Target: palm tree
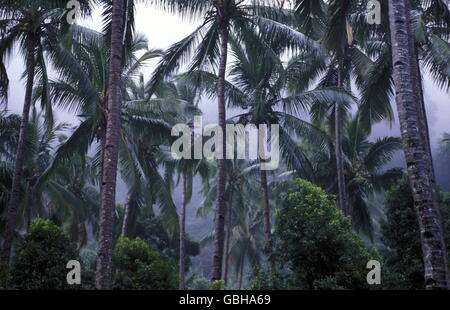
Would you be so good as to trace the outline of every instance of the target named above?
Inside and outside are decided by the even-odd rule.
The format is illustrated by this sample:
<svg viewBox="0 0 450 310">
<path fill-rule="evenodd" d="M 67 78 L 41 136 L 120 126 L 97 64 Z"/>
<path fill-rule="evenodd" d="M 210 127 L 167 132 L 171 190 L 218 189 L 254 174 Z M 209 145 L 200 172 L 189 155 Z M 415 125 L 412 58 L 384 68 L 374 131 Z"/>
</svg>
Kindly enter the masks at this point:
<svg viewBox="0 0 450 310">
<path fill-rule="evenodd" d="M 30 120 L 28 126 L 27 151 L 24 160 L 23 173 L 24 177 L 21 184 L 21 200 L 18 210 L 18 228 L 28 227 L 32 220 L 38 217 L 49 218 L 67 228 L 73 240 L 82 245 L 87 241 L 86 224 L 91 224 L 95 231 L 96 218 L 95 214 L 96 206 L 95 191 L 92 178 L 95 174 L 95 170 L 90 164 L 89 159 L 73 158 L 72 162 L 53 170 L 51 174 L 47 174 L 47 168 L 53 159 L 52 149 L 54 145 L 65 139 L 62 131 L 69 129 L 66 123 L 57 124 L 49 123 L 42 112 L 38 113 L 35 108 L 31 111 Z M 5 140 L 5 147 L 2 151 L 2 166 L 6 169 L 1 171 L 8 173 L 8 179 L 12 178 L 12 169 L 8 167 L 13 160 L 12 154 L 17 147 L 18 126 L 11 126 L 9 130 L 13 140 Z M 16 119 L 15 115 L 10 115 L 1 123 L 13 125 L 12 120 Z M 2 186 L 6 185 L 8 181 L 2 181 Z M 8 145 L 9 141 L 13 141 L 14 145 Z M 8 132 L 1 129 L 2 133 Z M 2 197 L 2 201 L 8 197 Z"/>
<path fill-rule="evenodd" d="M 179 289 L 183 291 L 186 287 L 185 283 L 186 261 L 186 209 L 192 197 L 192 187 L 194 177 L 205 163 L 203 162 L 205 161 L 180 159 L 177 163 L 177 168 L 178 172 L 181 176 L 182 196 L 182 205 L 180 213 L 180 234 L 179 239 L 180 243 L 179 256 Z M 193 125 L 193 117 L 196 115 L 200 115 L 202 113 L 197 108 L 199 97 L 196 89 L 193 89 L 179 82 L 177 85 L 173 84 L 171 88 L 173 93 L 172 95 L 184 103 L 184 111 L 177 118 L 177 124 L 183 123 L 192 129 Z M 195 138 L 193 135 L 191 139 L 193 143 Z"/>
<path fill-rule="evenodd" d="M 427 289 L 448 289 L 449 280 L 446 249 L 444 241 L 435 185 L 431 155 L 425 128 L 423 110 L 419 104 L 421 100 L 421 95 L 417 86 L 418 81 L 417 70 L 418 66 L 414 48 L 413 38 L 409 22 L 410 14 L 409 4 L 404 0 L 391 0 L 389 4 L 389 17 L 391 38 L 392 58 L 396 99 L 401 129 L 402 139 L 409 177 L 418 217 L 422 243 L 422 247 L 425 269 L 425 285 Z"/>
<path fill-rule="evenodd" d="M 280 145 L 281 157 L 286 165 L 300 170 L 304 168 L 303 159 L 304 155 L 300 148 L 296 147 L 295 137 L 309 136 L 314 135 L 318 141 L 323 141 L 324 136 L 320 130 L 308 122 L 300 118 L 301 113 L 305 112 L 307 108 L 313 105 L 329 105 L 336 103 L 346 105 L 355 99 L 346 92 L 332 88 L 320 88 L 309 91 L 296 91 L 291 94 L 285 92 L 285 87 L 297 79 L 296 73 L 298 63 L 294 61 L 285 66 L 277 56 L 284 47 L 277 44 L 267 45 L 266 52 L 262 51 L 260 45 L 241 45 L 233 36 L 231 43 L 233 55 L 235 59 L 231 66 L 230 75 L 230 82 L 226 81 L 225 88 L 229 106 L 243 108 L 245 112 L 230 119 L 229 121 L 245 125 L 250 124 L 265 125 L 280 124 Z M 271 233 L 269 195 L 267 173 L 264 169 L 260 169 L 261 197 L 264 220 L 264 231 L 269 253 L 271 248 Z M 215 96 L 215 87 L 218 77 L 204 71 L 194 71 L 185 75 L 185 78 L 196 84 L 210 96 Z M 269 260 L 271 271 L 274 272 L 274 263 Z"/>
<path fill-rule="evenodd" d="M 260 262 L 262 254 L 260 250 L 263 246 L 264 240 L 261 239 L 263 225 L 261 225 L 261 209 L 248 200 L 236 203 L 234 214 L 235 212 L 235 226 L 232 231 L 232 240 L 230 243 L 230 259 L 234 264 L 235 273 L 237 280 L 237 289 L 242 289 L 243 280 L 244 278 L 245 266 L 247 262 L 254 266 Z"/>
<path fill-rule="evenodd" d="M 259 163 L 250 161 L 236 159 L 227 161 L 227 184 L 225 190 L 227 200 L 226 227 L 225 256 L 224 254 L 224 279 L 226 286 L 228 283 L 231 263 L 230 258 L 232 243 L 233 230 L 236 223 L 236 215 L 237 209 L 241 208 L 248 202 L 255 200 L 259 202 L 259 187 L 255 180 L 259 174 Z M 201 191 L 205 197 L 197 211 L 197 216 L 206 217 L 213 209 L 214 200 L 217 190 L 217 178 L 211 182 L 207 179 Z M 207 237 L 208 241 L 211 238 Z"/>
<path fill-rule="evenodd" d="M 27 131 L 30 109 L 32 102 L 33 85 L 36 75 L 42 76 L 45 82 L 47 75 L 47 70 L 44 53 L 52 43 L 57 42 L 65 21 L 65 1 L 38 1 L 21 0 L 15 1 L 7 0 L 0 3 L 0 33 L 1 37 L 0 46 L 0 57 L 2 61 L 0 68 L 0 95 L 7 95 L 6 91 L 8 83 L 4 62 L 17 42 L 23 51 L 26 64 L 26 83 L 25 96 L 21 121 L 21 125 L 16 156 L 9 203 L 6 218 L 5 236 L 1 258 L 2 261 L 8 264 L 16 226 L 18 206 L 20 202 L 20 188 L 23 164 L 26 149 Z M 49 121 L 51 121 L 51 110 L 48 99 L 41 102 L 47 108 Z M 89 11 L 89 1 L 82 1 L 84 11 Z"/>
<path fill-rule="evenodd" d="M 142 128 L 138 131 L 131 129 L 138 126 L 132 122 L 136 119 L 130 119 L 127 123 L 131 127 L 124 132 L 128 133 L 126 140 L 127 147 L 121 148 L 121 161 L 123 168 L 121 174 L 125 176 L 126 182 L 130 184 L 127 201 L 124 208 L 124 217 L 122 229 L 122 236 L 127 232 L 130 219 L 130 213 L 133 213 L 134 205 L 139 204 L 148 204 L 149 198 L 147 193 L 152 193 L 152 189 L 170 196 L 171 185 L 174 169 L 181 176 L 182 188 L 182 205 L 180 217 L 180 254 L 179 258 L 180 276 L 180 289 L 185 289 L 185 269 L 186 253 L 185 249 L 186 237 L 185 223 L 186 219 L 186 208 L 192 196 L 192 185 L 194 176 L 201 170 L 204 162 L 195 160 L 173 160 L 165 149 L 155 150 L 155 146 L 159 145 L 163 148 L 167 148 L 173 140 L 168 138 L 170 134 L 170 125 L 166 129 L 166 134 L 161 131 L 148 132 L 146 128 Z M 156 91 L 156 98 L 150 100 L 146 99 L 146 91 L 148 87 L 141 76 L 139 84 L 131 82 L 129 86 L 125 103 L 126 111 L 136 109 L 140 105 L 150 107 L 155 104 L 152 122 L 167 122 L 172 125 L 181 124 L 191 125 L 193 116 L 201 114 L 200 110 L 196 107 L 198 99 L 196 91 L 181 83 L 176 84 L 172 82 L 161 83 Z M 139 141 L 140 145 L 147 145 L 147 151 L 143 154 L 149 154 L 150 156 L 142 158 L 139 151 L 135 152 L 135 141 Z M 166 181 L 159 175 L 158 168 L 165 168 Z M 152 185 L 150 191 L 144 186 L 148 183 Z M 161 194 L 156 193 L 156 199 L 161 201 Z M 167 212 L 163 212 L 163 221 L 165 216 Z M 143 115 L 142 112 L 136 115 Z M 157 114 L 159 108 L 160 115 Z"/>
<path fill-rule="evenodd" d="M 73 29 L 73 40 L 66 45 L 60 45 L 54 52 L 55 63 L 60 75 L 59 80 L 50 82 L 49 86 L 53 100 L 62 107 L 79 113 L 81 117 L 81 123 L 74 131 L 69 139 L 60 147 L 49 171 L 68 162 L 76 154 L 83 156 L 88 152 L 89 147 L 96 142 L 98 148 L 94 159 L 96 164 L 100 166 L 100 171 L 104 170 L 102 166 L 104 151 L 106 143 L 107 119 L 107 101 L 111 92 L 108 83 L 108 56 L 109 50 L 106 46 L 106 41 L 100 33 L 75 25 Z M 163 106 L 162 102 L 154 99 L 152 105 L 147 105 L 148 101 L 143 94 L 141 99 L 131 97 L 123 90 L 134 86 L 130 85 L 145 61 L 160 56 L 159 52 L 155 50 L 148 50 L 147 41 L 142 35 L 136 34 L 124 52 L 123 62 L 120 73 L 122 77 L 119 92 L 125 103 L 124 113 L 121 112 L 119 116 L 124 119 L 121 126 L 126 134 L 120 135 L 119 140 L 120 157 L 123 165 L 127 159 L 136 160 L 130 155 L 130 151 L 135 150 L 137 155 L 142 150 L 140 145 L 129 146 L 133 138 L 133 132 L 141 135 L 158 136 L 162 129 L 166 136 L 170 136 L 170 128 L 168 124 L 162 121 L 158 121 L 159 117 L 154 111 L 166 111 L 159 108 Z M 173 220 L 176 215 L 176 211 L 171 199 L 163 199 L 158 201 L 163 209 L 163 217 Z M 156 192 L 163 198 L 171 195 L 161 193 L 165 186 L 160 186 L 161 190 Z M 135 54 L 142 51 L 145 53 L 138 59 Z M 149 178 L 158 177 L 158 172 L 146 177 Z M 174 230 L 174 224 L 167 224 Z M 150 190 L 145 192 L 150 194 Z"/>
<path fill-rule="evenodd" d="M 236 246 L 236 239 L 240 238 L 240 232 L 250 233 L 245 217 L 245 208 L 249 208 L 249 205 L 255 203 L 252 207 L 252 211 L 257 211 L 257 217 L 260 217 L 262 210 L 256 210 L 256 205 L 261 203 L 259 184 L 255 181 L 259 174 L 259 163 L 240 159 L 227 160 L 227 182 L 225 190 L 227 200 L 226 227 L 226 236 L 224 262 L 224 281 L 228 286 L 232 264 L 239 264 L 235 270 L 237 275 L 243 274 L 239 271 L 244 267 L 238 262 L 242 262 L 243 257 L 240 255 L 244 254 L 244 259 L 249 252 L 254 253 L 258 252 L 258 260 L 261 254 L 258 249 L 262 248 L 262 221 L 255 218 L 257 221 L 251 224 L 259 229 L 252 231 L 253 235 L 242 237 L 248 241 L 242 242 L 238 241 Z M 217 190 L 217 180 L 216 178 L 211 181 L 205 179 L 204 185 L 202 191 L 204 198 L 200 206 L 197 210 L 197 216 L 204 217 L 212 212 Z M 204 244 L 213 240 L 213 236 L 209 235 L 201 242 Z M 247 249 L 249 239 L 255 240 L 258 239 L 258 243 L 251 243 L 251 249 Z M 238 225 L 243 225 L 243 230 L 236 232 Z M 254 257 L 253 254 L 248 257 Z M 234 256 L 239 254 L 239 257 Z M 239 219 L 237 217 L 244 217 Z"/>
<path fill-rule="evenodd" d="M 101 192 L 100 215 L 100 224 L 98 254 L 96 273 L 96 289 L 111 289 L 112 281 L 112 259 L 114 220 L 116 184 L 120 134 L 121 96 L 121 86 L 122 64 L 125 24 L 126 0 L 117 0 L 112 3 L 111 47 L 110 52 L 109 71 L 107 117 L 106 124 L 105 143 L 103 151 Z"/>
<path fill-rule="evenodd" d="M 402 168 L 385 169 L 385 165 L 389 163 L 396 152 L 401 149 L 401 142 L 399 138 L 389 136 L 370 141 L 370 129 L 362 119 L 361 114 L 357 112 L 356 114 L 345 120 L 343 136 L 343 153 L 345 161 L 345 174 L 347 190 L 349 194 L 349 206 L 352 223 L 356 230 L 361 231 L 372 238 L 373 231 L 371 217 L 369 211 L 370 198 L 378 193 L 382 193 L 391 187 L 402 175 Z M 305 153 L 305 159 L 311 169 L 295 171 L 295 174 L 316 184 L 333 194 L 337 194 L 336 173 L 334 154 L 333 128 L 324 124 L 322 128 L 324 134 L 328 135 L 328 142 L 324 144 L 314 140 L 304 139 L 300 144 Z"/>
<path fill-rule="evenodd" d="M 225 79 L 227 62 L 229 33 L 231 22 L 238 24 L 246 22 L 246 13 L 243 9 L 241 3 L 234 0 L 228 1 L 223 0 L 211 1 L 192 1 L 156 1 L 168 6 L 170 10 L 178 10 L 185 14 L 193 13 L 200 14 L 205 14 L 205 23 L 193 33 L 186 38 L 172 46 L 162 60 L 154 76 L 154 81 L 156 82 L 161 79 L 163 74 L 170 74 L 182 55 L 190 51 L 186 49 L 194 43 L 203 32 L 207 35 L 197 49 L 197 53 L 192 68 L 200 67 L 207 60 L 212 64 L 217 64 L 219 78 L 217 82 L 218 114 L 218 122 L 223 134 L 225 133 L 226 123 L 225 92 Z M 215 234 L 213 261 L 213 269 L 212 280 L 218 280 L 222 278 L 222 267 L 224 240 L 225 199 L 224 194 L 226 179 L 226 165 L 224 155 L 226 151 L 226 139 L 224 135 L 220 141 L 222 157 L 217 159 L 218 165 L 218 170 L 217 207 L 214 226 Z M 174 62 L 174 56 L 178 57 Z"/>
<path fill-rule="evenodd" d="M 259 5 L 258 1 L 248 4 L 244 1 L 228 0 L 155 0 L 154 3 L 171 12 L 179 12 L 182 17 L 202 20 L 203 22 L 193 33 L 170 47 L 160 62 L 153 77 L 153 85 L 157 85 L 162 79 L 170 75 L 181 65 L 191 59 L 190 55 L 195 54 L 189 68 L 190 70 L 199 69 L 217 69 L 216 93 L 218 102 L 218 125 L 222 130 L 221 153 L 226 155 L 226 139 L 225 135 L 226 115 L 225 81 L 228 52 L 228 44 L 232 33 L 238 34 L 239 40 L 248 42 L 250 44 L 256 44 L 262 48 L 267 48 L 255 31 L 258 29 L 262 32 L 270 33 L 286 39 L 284 45 L 291 47 L 304 47 L 307 41 L 304 37 L 296 35 L 295 32 L 281 24 L 261 16 L 253 15 L 258 11 Z M 224 192 L 226 184 L 226 168 L 225 159 L 218 158 L 218 175 L 217 204 L 214 228 L 215 234 L 212 280 L 218 280 L 222 278 L 222 267 L 224 243 L 224 237 L 225 201 Z"/>
<path fill-rule="evenodd" d="M 160 204 L 161 216 L 168 232 L 173 235 L 178 227 L 176 223 L 177 219 L 175 206 L 172 200 L 170 189 L 171 180 L 161 175 L 160 168 L 165 168 L 167 175 L 168 167 L 172 165 L 172 161 L 166 150 L 172 141 L 171 132 L 171 125 L 175 122 L 175 118 L 182 110 L 180 101 L 175 97 L 159 97 L 148 100 L 145 93 L 146 86 L 143 75 L 141 75 L 138 82 L 131 80 L 126 84 L 126 89 L 123 93 L 123 106 L 122 135 L 119 153 L 120 163 L 120 174 L 128 187 L 127 199 L 124 206 L 124 216 L 122 224 L 122 236 L 130 235 L 138 214 L 138 207 L 143 208 L 156 204 Z"/>
</svg>

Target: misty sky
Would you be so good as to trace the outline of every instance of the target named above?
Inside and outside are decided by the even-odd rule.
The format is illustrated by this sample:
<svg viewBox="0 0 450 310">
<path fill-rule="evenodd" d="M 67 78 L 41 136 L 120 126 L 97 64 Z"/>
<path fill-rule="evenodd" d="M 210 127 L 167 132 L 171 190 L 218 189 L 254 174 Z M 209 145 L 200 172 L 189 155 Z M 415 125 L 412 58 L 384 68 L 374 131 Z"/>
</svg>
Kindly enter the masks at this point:
<svg viewBox="0 0 450 310">
<path fill-rule="evenodd" d="M 137 31 L 142 32 L 148 37 L 150 48 L 166 48 L 191 32 L 199 25 L 183 21 L 179 17 L 170 15 L 164 12 L 148 6 L 139 5 L 136 14 L 136 27 Z M 424 89 L 430 128 L 433 144 L 434 144 L 444 131 L 450 132 L 450 96 L 449 92 L 444 92 L 434 85 L 430 78 L 425 75 Z M 24 81 L 20 79 L 24 69 L 23 63 L 20 55 L 16 50 L 8 65 L 8 72 L 10 79 L 10 86 L 9 109 L 14 112 L 21 113 L 23 103 L 24 91 Z M 385 122 L 378 124 L 374 127 L 374 136 L 390 134 L 399 135 L 398 124 L 398 120 L 391 131 Z M 95 10 L 93 18 L 81 23 L 97 30 L 102 30 L 101 21 L 100 10 Z M 209 120 L 213 120 L 217 119 L 216 106 L 210 102 L 205 102 L 201 107 Z M 59 110 L 57 114 L 59 120 L 71 122 L 75 121 L 74 116 Z M 150 76 L 153 67 L 155 62 L 149 64 L 145 71 L 146 77 Z"/>
</svg>

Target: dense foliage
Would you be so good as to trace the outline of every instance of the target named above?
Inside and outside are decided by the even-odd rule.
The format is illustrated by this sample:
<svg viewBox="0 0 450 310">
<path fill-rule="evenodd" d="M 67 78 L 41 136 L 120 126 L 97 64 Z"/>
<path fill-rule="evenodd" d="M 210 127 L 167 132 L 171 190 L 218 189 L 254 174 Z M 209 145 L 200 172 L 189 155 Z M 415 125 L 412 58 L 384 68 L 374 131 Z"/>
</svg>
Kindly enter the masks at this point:
<svg viewBox="0 0 450 310">
<path fill-rule="evenodd" d="M 125 238 L 120 238 L 117 242 L 113 255 L 113 265 L 116 271 L 114 285 L 115 289 L 136 289 L 140 290 L 145 289 L 154 290 L 177 289 L 177 272 L 175 266 L 163 258 L 158 252 L 150 250 L 150 247 L 140 238 L 133 239 Z"/>
<path fill-rule="evenodd" d="M 74 287 L 67 284 L 66 277 L 69 270 L 65 267 L 70 260 L 78 260 L 78 255 L 76 245 L 70 241 L 69 237 L 57 226 L 48 220 L 38 219 L 30 224 L 30 227 L 28 231 L 18 243 L 16 251 L 16 257 L 11 272 L 12 287 L 18 289 L 74 289 Z"/>
<path fill-rule="evenodd" d="M 297 287 L 307 289 L 356 289 L 367 288 L 366 276 L 367 272 L 366 265 L 369 260 L 378 259 L 378 253 L 373 247 L 366 247 L 362 239 L 352 232 L 349 218 L 344 216 L 340 210 L 336 208 L 334 200 L 322 189 L 305 180 L 297 179 L 284 196 L 285 201 L 277 212 L 276 225 L 274 236 L 276 241 L 276 255 L 281 265 L 287 266 L 290 271 Z"/>
<path fill-rule="evenodd" d="M 387 192 L 385 205 L 386 211 L 386 220 L 382 222 L 381 228 L 382 232 L 382 240 L 387 248 L 383 251 L 384 261 L 384 266 L 389 270 L 387 279 L 383 283 L 386 288 L 395 289 L 424 289 L 424 271 L 420 238 L 420 233 L 410 185 L 406 175 L 393 187 Z M 448 194 L 441 193 L 441 214 L 443 221 L 448 250 L 450 250 L 450 198 Z"/>
</svg>

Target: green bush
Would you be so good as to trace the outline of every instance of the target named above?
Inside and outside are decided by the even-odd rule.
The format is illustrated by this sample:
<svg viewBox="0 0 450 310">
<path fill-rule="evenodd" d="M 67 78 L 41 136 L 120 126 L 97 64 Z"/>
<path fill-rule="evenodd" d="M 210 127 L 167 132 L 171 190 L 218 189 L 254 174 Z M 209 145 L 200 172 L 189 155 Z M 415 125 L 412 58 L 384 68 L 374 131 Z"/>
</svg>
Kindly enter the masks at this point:
<svg viewBox="0 0 450 310">
<path fill-rule="evenodd" d="M 368 288 L 366 278 L 368 271 L 365 266 L 369 260 L 378 259 L 378 252 L 373 248 L 367 248 L 362 239 L 352 232 L 350 219 L 344 216 L 340 210 L 336 208 L 334 200 L 330 198 L 324 190 L 304 180 L 297 179 L 292 187 L 283 197 L 283 202 L 276 218 L 276 227 L 274 235 L 275 243 L 275 250 L 274 255 L 280 264 L 288 266 L 297 287 L 307 289 L 357 289 Z"/>
<path fill-rule="evenodd" d="M 272 274 L 268 272 L 258 265 L 255 265 L 252 270 L 250 288 L 252 290 L 279 290 L 281 289 L 286 290 L 290 290 L 301 289 L 298 283 L 297 284 L 291 273 L 281 272 Z"/>
<path fill-rule="evenodd" d="M 78 255 L 75 244 L 71 242 L 68 236 L 60 228 L 48 220 L 38 219 L 30 225 L 30 229 L 18 243 L 16 254 L 12 268 L 11 274 L 12 287 L 18 289 L 73 289 L 78 287 L 67 284 L 66 277 L 69 270 L 65 268 L 69 260 L 78 260 Z"/>
<path fill-rule="evenodd" d="M 419 225 L 417 220 L 412 193 L 407 176 L 405 175 L 396 186 L 392 187 L 387 193 L 385 202 L 386 214 L 386 220 L 381 223 L 382 241 L 388 248 L 383 252 L 384 264 L 389 270 L 390 274 L 383 282 L 383 286 L 390 289 L 424 289 L 424 270 L 421 246 Z M 446 231 L 450 233 L 450 199 L 448 194 L 440 194 L 441 200 L 441 213 Z M 445 233 L 447 244 L 447 251 L 450 252 L 450 235 Z"/>
<path fill-rule="evenodd" d="M 136 289 L 161 290 L 176 289 L 178 284 L 177 270 L 173 264 L 162 258 L 158 252 L 150 250 L 148 244 L 139 238 L 134 239 L 124 238 L 120 238 L 117 243 L 113 253 L 113 264 L 115 271 L 114 289 Z"/>
</svg>

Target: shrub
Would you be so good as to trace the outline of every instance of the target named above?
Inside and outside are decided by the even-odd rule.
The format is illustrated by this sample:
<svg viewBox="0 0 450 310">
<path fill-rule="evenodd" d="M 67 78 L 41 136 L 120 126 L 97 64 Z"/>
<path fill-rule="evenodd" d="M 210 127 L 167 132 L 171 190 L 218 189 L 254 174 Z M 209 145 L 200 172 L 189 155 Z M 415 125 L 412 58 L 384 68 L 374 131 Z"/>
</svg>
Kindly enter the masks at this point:
<svg viewBox="0 0 450 310">
<path fill-rule="evenodd" d="M 114 287 L 117 289 L 138 289 L 159 290 L 176 289 L 178 282 L 177 271 L 174 265 L 163 259 L 159 253 L 151 250 L 146 242 L 139 238 L 134 239 L 124 238 L 120 238 L 117 243 L 113 253 L 113 264 L 115 271 L 115 276 Z"/>
<path fill-rule="evenodd" d="M 324 190 L 304 180 L 298 179 L 290 190 L 284 195 L 282 205 L 277 215 L 274 237 L 276 246 L 274 254 L 282 265 L 287 265 L 298 287 L 309 289 L 355 289 L 368 288 L 366 280 L 367 273 L 366 264 L 370 259 L 377 259 L 378 255 L 374 248 L 366 248 L 362 239 L 356 235 L 352 233 L 350 219 L 344 216 L 342 212 L 336 208 L 334 200 L 330 198 Z"/>
<path fill-rule="evenodd" d="M 17 255 L 11 271 L 13 288 L 20 289 L 73 289 L 78 287 L 68 285 L 66 279 L 67 274 L 69 271 L 66 267 L 68 261 L 78 259 L 78 255 L 75 244 L 71 242 L 68 236 L 60 228 L 48 220 L 38 219 L 30 225 L 30 229 L 18 243 L 17 250 Z"/>
<path fill-rule="evenodd" d="M 301 289 L 298 284 L 293 277 L 291 273 L 282 272 L 280 273 L 271 273 L 267 271 L 259 265 L 255 265 L 252 270 L 251 277 L 250 290 L 281 290 L 279 289 L 287 290 L 292 290 Z"/>
</svg>

